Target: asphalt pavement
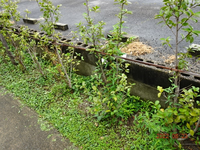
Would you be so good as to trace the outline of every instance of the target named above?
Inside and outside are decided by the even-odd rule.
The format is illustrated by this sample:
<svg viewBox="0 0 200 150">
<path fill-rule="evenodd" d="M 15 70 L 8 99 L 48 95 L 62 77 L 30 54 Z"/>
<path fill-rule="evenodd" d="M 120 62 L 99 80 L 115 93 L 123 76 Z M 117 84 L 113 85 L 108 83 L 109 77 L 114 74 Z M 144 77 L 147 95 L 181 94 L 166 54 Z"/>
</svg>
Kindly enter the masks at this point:
<svg viewBox="0 0 200 150">
<path fill-rule="evenodd" d="M 144 42 L 153 47 L 157 50 L 161 52 L 167 53 L 169 54 L 174 52 L 166 46 L 162 46 L 160 38 L 165 38 L 171 36 L 172 41 L 171 42 L 172 46 L 174 46 L 175 42 L 174 40 L 175 38 L 171 32 L 166 26 L 162 26 L 162 24 L 157 24 L 162 20 L 158 19 L 154 19 L 155 15 L 158 14 L 160 9 L 163 5 L 162 0 L 129 0 L 131 4 L 124 7 L 133 12 L 133 14 L 129 15 L 123 19 L 127 22 L 124 25 L 126 28 L 122 29 L 129 34 L 139 36 L 141 41 Z M 80 22 L 86 23 L 83 17 L 83 13 L 87 12 L 86 11 L 86 7 L 82 4 L 86 1 L 84 0 L 52 0 L 55 5 L 62 4 L 62 7 L 60 8 L 61 16 L 59 22 L 64 23 L 69 25 L 69 30 L 61 32 L 64 36 L 69 36 L 72 31 L 77 31 L 76 24 Z M 118 21 L 116 14 L 118 14 L 120 9 L 118 5 L 114 5 L 114 0 L 89 0 L 89 6 L 93 6 L 97 5 L 100 6 L 100 12 L 95 15 L 91 14 L 95 21 L 104 21 L 106 24 L 104 28 L 105 34 L 106 36 L 109 31 L 113 30 L 113 25 L 117 23 Z M 22 0 L 19 4 L 19 10 L 22 16 L 25 16 L 25 10 L 27 9 L 32 13 L 28 16 L 34 18 L 39 18 L 43 15 L 39 10 L 39 8 L 35 0 Z M 182 42 L 179 47 L 181 52 L 186 52 L 185 47 L 188 47 L 190 43 Z M 200 23 L 191 23 L 195 30 L 200 30 Z M 25 24 L 34 29 L 40 30 L 39 25 L 33 25 Z M 200 44 L 200 37 L 195 37 L 194 42 L 196 44 Z M 21 20 L 19 24 L 24 24 Z M 199 8 L 194 11 L 199 11 Z"/>
<path fill-rule="evenodd" d="M 38 116 L 34 111 L 29 108 L 25 106 L 22 107 L 22 105 L 19 100 L 14 98 L 11 94 L 5 94 L 5 90 L 1 87 L 0 88 L 0 150 L 75 150 L 79 149 L 77 148 L 67 139 L 61 136 L 57 130 L 53 129 L 49 131 L 42 131 L 40 127 L 40 124 L 38 124 Z"/>
</svg>

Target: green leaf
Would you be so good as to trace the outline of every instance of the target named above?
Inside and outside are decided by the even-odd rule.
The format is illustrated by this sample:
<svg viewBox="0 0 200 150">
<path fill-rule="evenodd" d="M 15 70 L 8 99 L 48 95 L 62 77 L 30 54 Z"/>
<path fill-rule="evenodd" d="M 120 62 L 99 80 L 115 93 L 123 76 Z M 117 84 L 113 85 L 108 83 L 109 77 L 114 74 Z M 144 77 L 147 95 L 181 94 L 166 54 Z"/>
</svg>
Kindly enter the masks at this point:
<svg viewBox="0 0 200 150">
<path fill-rule="evenodd" d="M 117 97 L 116 96 L 112 98 L 116 101 L 115 102 L 117 101 Z"/>
<path fill-rule="evenodd" d="M 162 93 L 158 93 L 158 98 L 160 98 Z"/>
<path fill-rule="evenodd" d="M 160 40 L 167 40 L 164 38 L 160 38 Z"/>
<path fill-rule="evenodd" d="M 185 13 L 189 18 L 190 14 L 188 11 L 185 11 Z"/>
<path fill-rule="evenodd" d="M 192 130 L 190 130 L 190 133 L 193 137 L 194 135 L 194 131 Z"/>
<path fill-rule="evenodd" d="M 194 15 L 194 11 L 193 13 L 192 9 L 189 8 L 188 11 L 192 14 L 190 15 Z"/>
<path fill-rule="evenodd" d="M 182 23 L 186 21 L 187 19 L 188 18 L 183 18 L 181 21 Z"/>
<path fill-rule="evenodd" d="M 157 86 L 157 90 L 161 93 L 165 90 L 160 86 Z"/>
<path fill-rule="evenodd" d="M 175 12 L 175 16 L 178 17 L 179 17 L 179 12 Z"/>
<path fill-rule="evenodd" d="M 167 124 L 168 123 L 169 124 L 173 122 L 173 117 L 172 117 L 168 118 Z"/>
<path fill-rule="evenodd" d="M 157 101 L 155 101 L 155 105 L 158 105 L 160 103 L 157 99 Z"/>
<path fill-rule="evenodd" d="M 180 142 L 178 146 L 181 150 L 182 146 L 181 143 Z"/>
<path fill-rule="evenodd" d="M 186 117 L 182 115 L 178 115 L 180 116 L 177 116 L 177 120 L 183 119 L 181 120 L 185 121 L 186 119 Z"/>
<path fill-rule="evenodd" d="M 198 30 L 193 30 L 192 32 L 196 34 L 200 34 L 200 31 Z"/>
<path fill-rule="evenodd" d="M 188 25 L 188 23 L 184 23 L 181 25 L 186 26 Z"/>
<path fill-rule="evenodd" d="M 190 39 L 190 43 L 193 43 L 194 39 L 192 36 Z"/>
<path fill-rule="evenodd" d="M 194 124 L 198 119 L 198 117 L 192 117 L 194 118 L 190 119 L 190 125 Z"/>
<path fill-rule="evenodd" d="M 190 18 L 190 20 L 194 21 L 196 24 L 198 21 L 198 20 L 194 18 Z"/>
<path fill-rule="evenodd" d="M 187 123 L 186 125 L 188 129 L 191 129 L 189 124 Z"/>
<path fill-rule="evenodd" d="M 110 110 L 107 110 L 105 111 L 106 113 L 111 112 Z"/>
<path fill-rule="evenodd" d="M 192 30 L 189 28 L 182 28 L 182 30 L 189 32 Z"/>
<path fill-rule="evenodd" d="M 191 114 L 189 115 L 193 116 L 197 116 L 199 115 L 195 113 L 197 112 L 193 111 L 189 113 Z"/>
<path fill-rule="evenodd" d="M 178 116 L 175 120 L 175 123 L 179 123 L 180 122 L 180 118 Z"/>
<path fill-rule="evenodd" d="M 200 113 L 200 109 L 196 108 L 194 108 L 193 111 L 199 115 Z M 198 102 L 197 101 L 197 103 L 198 103 Z"/>
<path fill-rule="evenodd" d="M 173 115 L 178 115 L 178 111 L 175 110 L 173 113 L 175 114 Z"/>
<path fill-rule="evenodd" d="M 92 86 L 92 88 L 95 92 L 97 90 L 96 86 Z"/>
<path fill-rule="evenodd" d="M 161 21 L 157 24 L 160 24 L 164 22 L 165 21 Z M 157 18 L 156 17 L 156 19 L 157 19 Z"/>
<path fill-rule="evenodd" d="M 194 16 L 200 17 L 200 12 L 196 12 L 195 14 L 194 12 Z"/>
<path fill-rule="evenodd" d="M 179 111 L 182 113 L 186 112 L 187 110 L 183 108 L 179 108 Z"/>
</svg>

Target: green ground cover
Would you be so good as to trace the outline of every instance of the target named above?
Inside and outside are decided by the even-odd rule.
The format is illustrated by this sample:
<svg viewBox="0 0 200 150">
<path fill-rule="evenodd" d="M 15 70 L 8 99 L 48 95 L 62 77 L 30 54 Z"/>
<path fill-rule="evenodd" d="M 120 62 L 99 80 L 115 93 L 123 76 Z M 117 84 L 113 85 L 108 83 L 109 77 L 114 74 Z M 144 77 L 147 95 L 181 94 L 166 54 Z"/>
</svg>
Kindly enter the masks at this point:
<svg viewBox="0 0 200 150">
<path fill-rule="evenodd" d="M 112 124 L 107 120 L 98 122 L 96 118 L 88 112 L 89 102 L 89 96 L 85 95 L 80 89 L 83 81 L 88 82 L 90 81 L 90 77 L 86 77 L 77 75 L 74 75 L 76 85 L 74 85 L 78 90 L 68 88 L 65 82 L 63 82 L 55 73 L 56 69 L 52 67 L 50 63 L 46 62 L 41 65 L 45 69 L 47 76 L 45 80 L 39 72 L 35 70 L 30 59 L 26 58 L 25 61 L 27 68 L 27 72 L 23 73 L 18 66 L 12 65 L 9 61 L 5 63 L 1 57 L 0 60 L 0 85 L 4 87 L 11 92 L 24 103 L 36 111 L 40 119 L 38 120 L 48 121 L 48 123 L 42 123 L 41 125 L 42 129 L 47 130 L 49 129 L 49 125 L 53 125 L 63 136 L 70 139 L 74 144 L 82 149 L 106 149 L 104 150 L 113 149 L 157 149 L 165 139 L 156 139 L 156 134 L 152 137 L 145 126 L 145 123 L 142 124 L 135 121 L 122 120 L 120 124 Z M 150 110 L 152 112 L 156 110 L 155 105 L 150 102 L 145 102 L 136 97 L 138 106 L 140 106 L 140 111 Z M 134 115 L 139 113 L 135 113 Z"/>
</svg>

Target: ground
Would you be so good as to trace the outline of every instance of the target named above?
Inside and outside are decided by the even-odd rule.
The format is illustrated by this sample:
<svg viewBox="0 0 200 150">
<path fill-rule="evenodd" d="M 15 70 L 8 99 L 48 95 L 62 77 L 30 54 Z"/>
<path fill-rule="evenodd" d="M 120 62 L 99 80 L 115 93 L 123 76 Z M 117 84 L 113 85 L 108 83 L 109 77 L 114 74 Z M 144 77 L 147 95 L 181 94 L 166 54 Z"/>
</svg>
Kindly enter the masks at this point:
<svg viewBox="0 0 200 150">
<path fill-rule="evenodd" d="M 5 94 L 5 90 L 1 87 L 0 88 L 0 142 L 0 150 L 65 150 L 75 150 L 77 149 L 69 140 L 62 137 L 57 130 L 53 129 L 49 131 L 42 131 L 38 122 L 39 117 L 36 112 L 35 112 L 28 107 L 22 105 L 19 100 L 14 98 L 11 94 Z"/>
</svg>

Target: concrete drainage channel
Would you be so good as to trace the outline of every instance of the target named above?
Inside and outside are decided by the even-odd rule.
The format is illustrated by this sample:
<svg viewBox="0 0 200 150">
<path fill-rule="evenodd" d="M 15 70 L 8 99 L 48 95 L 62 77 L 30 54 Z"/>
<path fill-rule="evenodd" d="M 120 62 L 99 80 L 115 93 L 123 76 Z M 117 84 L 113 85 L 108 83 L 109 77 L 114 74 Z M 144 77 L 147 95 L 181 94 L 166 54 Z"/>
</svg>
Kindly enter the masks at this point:
<svg viewBox="0 0 200 150">
<path fill-rule="evenodd" d="M 158 85 L 163 87 L 165 88 L 170 86 L 169 78 L 173 75 L 171 71 L 179 71 L 181 74 L 181 88 L 192 86 L 200 87 L 200 74 L 187 71 L 183 71 L 174 69 L 167 66 L 163 63 L 162 62 L 154 61 L 151 59 L 145 59 L 141 57 L 137 57 L 126 54 L 122 57 L 118 57 L 121 59 L 124 59 L 125 61 L 130 63 L 129 70 L 131 71 L 127 74 L 128 78 L 128 81 L 137 84 L 131 89 L 131 94 L 141 97 L 143 99 L 154 101 L 159 100 L 163 108 L 164 107 L 168 106 L 165 104 L 166 99 L 164 97 L 158 98 L 157 95 L 158 94 L 157 87 Z M 82 61 L 78 67 L 78 74 L 87 76 L 92 74 L 95 68 L 96 63 L 97 59 L 94 54 L 91 54 L 85 50 L 92 47 L 92 45 L 87 45 L 79 41 L 74 41 L 70 39 L 64 38 L 66 37 L 61 37 L 61 39 L 55 43 L 53 44 L 57 44 L 60 45 L 63 53 L 67 53 L 68 49 L 68 47 L 70 47 L 74 48 L 75 52 L 81 54 L 82 57 L 83 55 L 84 60 Z M 29 29 L 28 31 L 31 38 L 32 37 L 33 38 L 32 34 L 33 35 L 37 32 L 38 32 L 39 36 L 40 37 L 44 36 L 46 32 L 40 32 L 37 31 L 33 29 Z M 20 26 L 14 26 L 12 30 L 19 34 L 20 32 Z M 105 53 L 101 53 L 102 55 L 106 55 Z M 41 40 L 39 39 L 34 39 L 37 40 Z M 53 43 L 48 43 L 51 44 Z"/>
</svg>

